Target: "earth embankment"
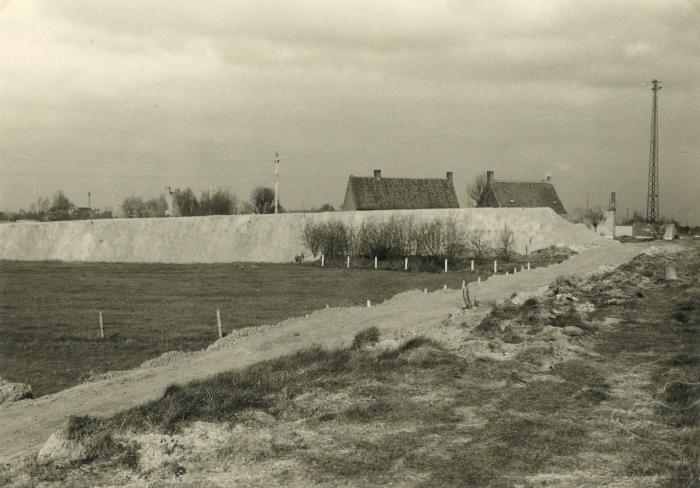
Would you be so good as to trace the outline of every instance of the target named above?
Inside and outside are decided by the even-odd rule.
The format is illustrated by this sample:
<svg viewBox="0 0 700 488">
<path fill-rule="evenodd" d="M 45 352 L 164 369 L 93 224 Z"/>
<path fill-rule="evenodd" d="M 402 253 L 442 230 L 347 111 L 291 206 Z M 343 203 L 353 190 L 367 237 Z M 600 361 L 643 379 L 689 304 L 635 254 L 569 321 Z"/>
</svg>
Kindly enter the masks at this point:
<svg viewBox="0 0 700 488">
<path fill-rule="evenodd" d="M 296 255 L 305 251 L 301 238 L 301 230 L 307 221 L 339 220 L 348 223 L 360 224 L 364 221 L 384 221 L 393 216 L 412 216 L 417 223 L 439 218 L 453 218 L 469 231 L 483 230 L 487 241 L 495 242 L 500 231 L 507 225 L 514 231 L 516 251 L 523 253 L 554 245 L 576 248 L 605 244 L 612 241 L 597 236 L 582 225 L 568 222 L 547 208 L 527 209 L 510 209 L 471 208 L 467 209 L 446 209 L 312 213 L 293 213 L 277 215 L 248 215 L 166 218 L 93 220 L 39 223 L 16 223 L 0 225 L 0 260 L 44 260 L 112 262 L 210 263 L 239 261 L 260 262 L 291 262 Z"/>
</svg>

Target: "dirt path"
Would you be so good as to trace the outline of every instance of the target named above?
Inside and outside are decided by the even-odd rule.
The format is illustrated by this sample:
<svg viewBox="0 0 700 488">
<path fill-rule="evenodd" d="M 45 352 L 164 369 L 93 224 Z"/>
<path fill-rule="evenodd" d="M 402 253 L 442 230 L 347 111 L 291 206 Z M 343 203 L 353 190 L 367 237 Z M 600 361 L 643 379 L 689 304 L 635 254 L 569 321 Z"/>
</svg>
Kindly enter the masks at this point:
<svg viewBox="0 0 700 488">
<path fill-rule="evenodd" d="M 376 307 L 360 308 L 325 309 L 305 317 L 287 320 L 276 326 L 253 330 L 246 336 L 225 338 L 209 350 L 199 352 L 161 366 L 137 369 L 103 380 L 87 383 L 38 399 L 20 402 L 0 410 L 0 461 L 16 460 L 37 451 L 53 431 L 57 430 L 70 414 L 105 415 L 134 406 L 159 396 L 167 385 L 176 382 L 185 382 L 275 357 L 315 344 L 331 347 L 350 343 L 356 332 L 371 325 L 377 326 L 385 337 L 397 337 L 423 333 L 438 324 L 461 305 L 461 293 L 455 289 L 427 294 L 416 292 L 403 293 Z M 494 277 L 476 287 L 477 298 L 483 302 L 504 299 L 516 292 L 532 292 L 548 284 L 558 276 L 572 274 L 583 275 L 597 270 L 600 266 L 621 264 L 643 251 L 648 245 L 620 245 L 588 250 L 560 264 L 508 276 Z"/>
</svg>

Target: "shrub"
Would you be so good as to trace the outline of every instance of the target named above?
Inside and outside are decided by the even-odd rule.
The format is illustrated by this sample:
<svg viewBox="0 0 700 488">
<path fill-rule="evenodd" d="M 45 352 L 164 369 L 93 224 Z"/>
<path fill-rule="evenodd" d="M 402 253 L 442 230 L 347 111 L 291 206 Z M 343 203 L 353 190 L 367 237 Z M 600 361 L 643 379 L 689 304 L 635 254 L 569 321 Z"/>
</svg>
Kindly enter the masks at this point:
<svg viewBox="0 0 700 488">
<path fill-rule="evenodd" d="M 481 229 L 477 229 L 470 234 L 467 243 L 467 250 L 474 259 L 480 262 L 484 259 L 488 257 L 491 251 L 491 247 L 486 238 L 486 233 Z"/>
<path fill-rule="evenodd" d="M 346 255 L 350 247 L 349 241 L 351 233 L 349 229 L 350 226 L 340 221 L 331 221 L 323 224 L 319 224 L 319 235 L 321 251 L 328 257 L 341 257 Z"/>
<path fill-rule="evenodd" d="M 322 245 L 323 233 L 322 224 L 309 221 L 306 221 L 302 230 L 302 239 L 305 246 L 312 254 L 315 259 Z"/>
<path fill-rule="evenodd" d="M 508 261 L 513 257 L 514 253 L 515 237 L 512 229 L 506 223 L 500 231 L 497 238 L 498 250 L 500 257 L 506 261 Z"/>
<path fill-rule="evenodd" d="M 353 341 L 351 348 L 354 349 L 360 349 L 368 345 L 376 344 L 378 341 L 380 336 L 380 332 L 378 328 L 374 326 L 367 328 L 362 330 L 355 335 Z"/>
<path fill-rule="evenodd" d="M 441 237 L 442 245 L 442 249 L 441 256 L 445 257 L 451 262 L 458 262 L 465 258 L 467 250 L 467 240 L 465 230 L 457 222 L 454 217 L 450 217 L 442 224 L 442 233 Z"/>
</svg>

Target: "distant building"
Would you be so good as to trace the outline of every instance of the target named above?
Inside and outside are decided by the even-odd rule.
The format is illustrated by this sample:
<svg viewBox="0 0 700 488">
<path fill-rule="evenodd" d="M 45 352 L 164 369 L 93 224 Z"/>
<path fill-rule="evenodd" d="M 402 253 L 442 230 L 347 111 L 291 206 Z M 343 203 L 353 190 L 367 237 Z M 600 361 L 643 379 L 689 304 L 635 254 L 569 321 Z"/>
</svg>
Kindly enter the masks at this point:
<svg viewBox="0 0 700 488">
<path fill-rule="evenodd" d="M 348 182 L 342 210 L 385 210 L 408 209 L 458 208 L 459 206 L 453 183 L 453 172 L 447 172 L 445 179 L 433 178 L 383 178 L 380 170 L 374 170 L 374 177 L 362 177 L 350 176 Z"/>
<path fill-rule="evenodd" d="M 493 171 L 487 171 L 487 180 L 476 207 L 524 208 L 550 207 L 558 214 L 564 216 L 567 212 L 558 196 L 549 176 L 543 181 L 495 181 Z"/>
</svg>

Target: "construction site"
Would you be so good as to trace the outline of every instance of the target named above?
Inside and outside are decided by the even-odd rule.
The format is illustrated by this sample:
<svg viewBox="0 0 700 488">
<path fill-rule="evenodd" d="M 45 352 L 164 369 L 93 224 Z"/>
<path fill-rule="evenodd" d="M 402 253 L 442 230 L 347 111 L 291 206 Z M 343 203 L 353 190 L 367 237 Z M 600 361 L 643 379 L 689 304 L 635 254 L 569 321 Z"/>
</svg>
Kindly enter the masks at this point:
<svg viewBox="0 0 700 488">
<path fill-rule="evenodd" d="M 0 1 L 0 60 L 2 64 L 0 135 L 0 488 L 320 487 L 700 488 L 700 230 L 697 210 L 700 37 L 698 7 L 684 2 L 471 2 L 203 2 L 195 6 L 179 0 L 122 3 Z"/>
</svg>

